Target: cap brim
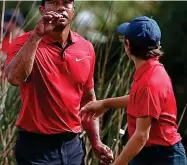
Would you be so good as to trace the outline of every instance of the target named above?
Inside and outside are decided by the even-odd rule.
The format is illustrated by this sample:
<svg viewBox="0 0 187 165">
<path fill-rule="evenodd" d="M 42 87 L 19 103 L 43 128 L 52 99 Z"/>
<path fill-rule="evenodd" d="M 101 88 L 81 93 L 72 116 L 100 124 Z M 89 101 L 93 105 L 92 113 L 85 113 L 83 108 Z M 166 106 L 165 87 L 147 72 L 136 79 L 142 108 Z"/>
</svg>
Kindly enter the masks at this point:
<svg viewBox="0 0 187 165">
<path fill-rule="evenodd" d="M 117 28 L 117 32 L 121 34 L 121 35 L 125 35 L 126 30 L 130 23 L 127 22 L 125 23 L 120 24 Z"/>
</svg>

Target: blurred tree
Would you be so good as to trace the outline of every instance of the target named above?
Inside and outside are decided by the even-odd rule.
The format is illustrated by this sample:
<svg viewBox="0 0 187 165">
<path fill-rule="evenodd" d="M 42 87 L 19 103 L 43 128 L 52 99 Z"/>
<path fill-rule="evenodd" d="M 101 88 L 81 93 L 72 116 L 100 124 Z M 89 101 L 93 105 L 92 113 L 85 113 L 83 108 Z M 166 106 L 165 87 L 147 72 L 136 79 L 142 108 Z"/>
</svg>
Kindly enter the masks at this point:
<svg viewBox="0 0 187 165">
<path fill-rule="evenodd" d="M 97 58 L 95 74 L 96 89 L 97 97 L 100 99 L 110 97 L 121 96 L 128 92 L 130 85 L 130 80 L 133 69 L 130 62 L 128 60 L 123 54 L 123 45 L 118 41 L 118 37 L 116 33 L 116 28 L 120 23 L 131 20 L 133 18 L 140 15 L 146 15 L 155 18 L 158 22 L 161 28 L 163 34 L 162 45 L 164 49 L 165 55 L 161 60 L 166 66 L 166 68 L 169 72 L 173 81 L 178 104 L 180 105 L 180 115 L 186 101 L 183 92 L 184 66 L 186 58 L 184 58 L 187 50 L 185 49 L 186 37 L 187 33 L 185 29 L 187 25 L 187 21 L 185 18 L 187 10 L 187 2 L 169 2 L 147 1 L 75 1 L 76 10 L 75 15 L 75 19 L 80 11 L 88 11 L 94 14 L 95 18 L 89 17 L 91 22 L 95 23 L 93 32 L 97 32 L 107 36 L 107 42 L 101 43 L 99 39 L 94 44 Z M 10 162 L 8 159 L 12 158 L 12 151 L 9 152 L 12 148 L 15 139 L 13 129 L 20 106 L 19 94 L 14 91 L 7 94 L 6 106 L 3 117 L 0 123 L 0 125 L 4 132 L 0 132 L 0 136 L 3 137 L 2 144 L 0 147 L 4 152 L 0 152 L 0 163 L 6 161 Z M 102 118 L 105 120 L 101 120 L 102 131 L 102 135 L 104 139 L 104 142 L 112 148 L 116 155 L 119 153 L 121 145 L 119 132 L 119 128 L 123 128 L 126 122 L 125 117 L 125 110 L 119 110 L 117 111 L 111 110 Z M 38 6 L 41 1 L 6 1 L 6 8 L 18 8 L 23 14 L 26 20 L 22 27 L 26 31 L 33 29 L 40 15 L 38 12 Z M 98 164 L 91 155 L 89 142 L 88 144 L 86 139 L 87 151 L 86 164 Z M 179 129 L 184 133 L 185 127 L 184 121 Z M 75 23 L 73 23 L 73 29 L 78 30 Z M 4 86 L 9 91 L 13 90 L 8 86 Z M 3 1 L 0 1 L 0 6 L 2 6 Z M 12 131 L 11 138 L 9 135 Z M 2 97 L 0 93 L 0 98 Z"/>
<path fill-rule="evenodd" d="M 137 16 L 147 14 L 149 11 L 150 15 L 150 16 L 157 11 L 157 7 L 159 3 L 155 1 L 150 1 L 146 2 L 142 1 L 83 1 L 85 2 L 79 1 L 74 1 L 76 2 L 75 7 L 76 5 L 76 13 L 80 11 L 81 10 L 85 10 L 90 11 L 95 14 L 96 18 L 97 27 L 97 30 L 100 30 L 108 35 L 108 32 L 114 32 L 116 28 L 117 25 L 123 22 L 128 21 Z"/>
<path fill-rule="evenodd" d="M 24 23 L 23 23 L 22 27 L 24 31 L 28 31 L 34 28 L 34 27 L 38 20 L 40 16 L 40 15 L 38 11 L 38 6 L 39 2 L 37 1 L 5 1 L 5 10 L 9 9 L 10 8 L 18 10 L 22 13 L 25 19 Z M 0 6 L 2 6 L 3 2 L 4 1 L 0 1 Z M 0 8 L 0 13 L 2 12 L 2 8 Z"/>
<path fill-rule="evenodd" d="M 178 108 L 178 119 L 180 119 L 182 113 L 185 105 L 187 101 L 186 80 L 187 66 L 186 68 L 187 56 L 186 58 L 187 52 L 186 46 L 187 40 L 187 21 L 186 17 L 187 13 L 187 2 L 180 2 L 174 1 L 176 2 L 164 2 L 160 3 L 158 11 L 155 16 L 158 21 L 159 24 L 162 32 L 162 39 L 161 44 L 165 53 L 161 60 L 165 65 L 165 66 L 168 71 L 173 83 L 174 91 L 176 96 Z M 186 130 L 186 122 L 184 119 L 179 128 L 179 131 L 183 134 L 185 134 Z M 184 118 L 186 118 L 187 117 L 187 113 L 185 113 Z"/>
</svg>

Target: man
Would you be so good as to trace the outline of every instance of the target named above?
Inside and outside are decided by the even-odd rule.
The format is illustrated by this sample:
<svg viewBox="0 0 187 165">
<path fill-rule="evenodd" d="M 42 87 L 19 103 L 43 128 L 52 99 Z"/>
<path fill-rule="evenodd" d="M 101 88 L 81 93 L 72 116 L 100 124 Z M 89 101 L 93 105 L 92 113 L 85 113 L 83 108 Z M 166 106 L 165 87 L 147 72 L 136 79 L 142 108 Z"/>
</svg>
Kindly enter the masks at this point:
<svg viewBox="0 0 187 165">
<path fill-rule="evenodd" d="M 20 12 L 16 11 L 13 9 L 7 9 L 9 10 L 5 11 L 4 18 L 3 28 L 4 34 L 4 39 L 3 39 L 1 51 L 5 53 L 7 53 L 9 45 L 12 41 L 14 39 L 18 36 L 24 33 L 24 32 L 21 28 L 21 26 L 24 22 L 24 18 Z"/>
<path fill-rule="evenodd" d="M 176 117 L 177 113 L 175 97 L 173 91 L 171 82 L 169 77 L 162 64 L 160 64 L 158 60 L 162 53 L 159 49 L 160 45 L 161 34 L 160 29 L 156 21 L 145 16 L 135 18 L 130 23 L 122 24 L 117 29 L 120 34 L 124 35 L 124 44 L 125 50 L 129 58 L 134 62 L 136 70 L 133 79 L 134 80 L 130 91 L 130 95 L 121 97 L 107 99 L 88 103 L 82 110 L 79 115 L 84 119 L 90 120 L 102 114 L 109 108 L 123 108 L 127 107 L 127 115 L 128 131 L 130 138 L 120 154 L 113 164 L 114 165 L 187 165 L 185 150 L 181 142 L 181 137 L 177 130 Z"/>
<path fill-rule="evenodd" d="M 74 32 L 70 31 L 70 23 L 74 14 L 74 0 L 43 0 L 42 4 L 39 8 L 42 17 L 32 32 L 27 33 L 16 39 L 9 48 L 8 57 L 7 57 L 5 73 L 9 82 L 13 85 L 19 85 L 22 102 L 22 106 L 17 124 L 20 129 L 16 144 L 15 151 L 16 160 L 18 165 L 44 165 L 78 165 L 83 164 L 83 159 L 85 154 L 81 139 L 77 136 L 81 133 L 81 121 L 78 115 L 79 108 L 92 100 L 96 100 L 95 96 L 92 79 L 94 71 L 95 56 L 94 49 L 91 43 L 90 43 Z M 82 124 L 87 133 L 96 156 L 105 164 L 107 164 L 112 161 L 112 151 L 102 143 L 99 136 L 99 122 L 92 120 L 89 122 L 82 121 Z"/>
<path fill-rule="evenodd" d="M 5 78 L 4 73 L 4 66 L 7 54 L 8 48 L 13 39 L 14 39 L 21 34 L 23 34 L 23 31 L 21 29 L 21 24 L 23 24 L 24 20 L 24 19 L 21 13 L 12 9 L 7 9 L 9 10 L 5 11 L 4 17 L 3 28 L 3 37 L 2 44 L 0 48 L 0 83 L 1 85 L 1 81 Z"/>
</svg>

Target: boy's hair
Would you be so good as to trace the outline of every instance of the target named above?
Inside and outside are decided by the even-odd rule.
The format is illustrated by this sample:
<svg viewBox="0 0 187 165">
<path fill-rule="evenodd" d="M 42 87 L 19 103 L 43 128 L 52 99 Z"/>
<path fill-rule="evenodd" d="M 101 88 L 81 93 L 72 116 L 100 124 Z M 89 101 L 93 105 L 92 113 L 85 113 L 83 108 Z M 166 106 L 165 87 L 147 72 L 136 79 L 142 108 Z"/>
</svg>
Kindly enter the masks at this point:
<svg viewBox="0 0 187 165">
<path fill-rule="evenodd" d="M 160 50 L 158 46 L 157 46 L 153 48 L 148 49 L 150 48 L 144 48 L 138 47 L 134 45 L 133 44 L 133 43 L 129 41 L 130 43 L 130 50 L 131 54 L 137 58 L 144 60 L 147 60 L 154 57 L 159 57 L 163 56 L 163 52 Z M 125 40 L 125 44 L 127 45 L 127 43 Z"/>
</svg>

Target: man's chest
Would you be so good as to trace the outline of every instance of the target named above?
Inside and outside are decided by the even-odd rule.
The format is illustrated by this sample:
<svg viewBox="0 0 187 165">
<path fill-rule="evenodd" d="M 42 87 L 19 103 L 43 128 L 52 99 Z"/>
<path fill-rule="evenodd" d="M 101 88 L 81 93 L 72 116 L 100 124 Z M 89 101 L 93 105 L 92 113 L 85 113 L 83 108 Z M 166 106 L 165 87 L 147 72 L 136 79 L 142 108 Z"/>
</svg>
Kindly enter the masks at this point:
<svg viewBox="0 0 187 165">
<path fill-rule="evenodd" d="M 34 71 L 49 79 L 53 79 L 55 77 L 59 77 L 59 79 L 64 79 L 72 81 L 76 83 L 85 83 L 89 75 L 92 61 L 92 57 L 90 52 L 83 50 L 77 50 L 67 49 L 63 50 L 52 46 L 47 46 L 49 47 L 43 47 L 37 50 L 37 54 L 35 60 L 35 64 Z"/>
</svg>

